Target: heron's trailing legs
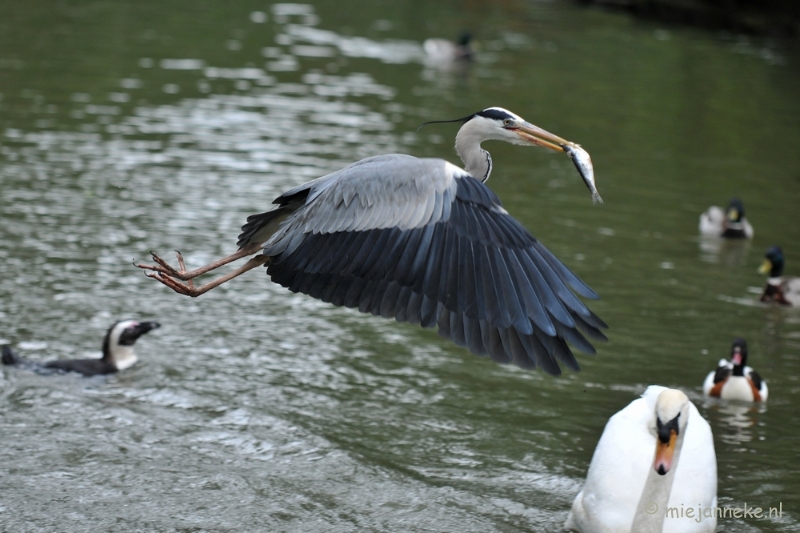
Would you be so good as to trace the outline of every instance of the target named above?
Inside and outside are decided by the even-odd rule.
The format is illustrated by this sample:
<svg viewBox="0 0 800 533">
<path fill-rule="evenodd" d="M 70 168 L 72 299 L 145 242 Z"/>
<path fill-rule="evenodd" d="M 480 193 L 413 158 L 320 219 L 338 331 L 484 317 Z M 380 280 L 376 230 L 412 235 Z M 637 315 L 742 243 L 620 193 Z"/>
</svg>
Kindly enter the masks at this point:
<svg viewBox="0 0 800 533">
<path fill-rule="evenodd" d="M 253 257 L 246 263 L 237 269 L 229 273 L 199 287 L 195 287 L 193 279 L 197 277 L 255 252 L 251 247 L 246 247 L 228 256 L 191 271 L 186 270 L 184 260 L 180 252 L 176 252 L 180 270 L 176 270 L 163 259 L 155 253 L 151 252 L 152 259 L 157 264 L 151 265 L 140 263 L 135 265 L 145 271 L 145 275 L 158 281 L 178 293 L 193 297 L 197 297 L 214 288 L 254 268 L 265 265 L 270 258 L 262 254 Z"/>
<path fill-rule="evenodd" d="M 141 263 L 135 265 L 143 269 L 161 273 L 180 280 L 187 281 L 244 257 L 254 254 L 259 248 L 251 246 L 240 248 L 237 252 L 191 271 L 186 271 L 182 254 L 176 250 L 176 256 L 179 262 L 180 270 L 176 270 L 157 254 L 151 251 L 151 257 L 158 265 L 148 265 Z"/>
</svg>

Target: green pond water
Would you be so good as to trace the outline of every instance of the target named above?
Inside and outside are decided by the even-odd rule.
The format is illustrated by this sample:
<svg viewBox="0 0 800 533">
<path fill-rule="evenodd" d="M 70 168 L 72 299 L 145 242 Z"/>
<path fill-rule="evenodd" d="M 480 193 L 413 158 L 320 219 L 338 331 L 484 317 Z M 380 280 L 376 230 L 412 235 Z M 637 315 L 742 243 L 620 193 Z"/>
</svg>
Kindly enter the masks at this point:
<svg viewBox="0 0 800 533">
<path fill-rule="evenodd" d="M 765 279 L 756 272 L 766 248 L 779 243 L 787 256 L 787 274 L 800 275 L 800 50 L 793 44 L 667 26 L 561 2 L 335 1 L 306 4 L 193 1 L 0 2 L 0 341 L 37 360 L 98 355 L 103 331 L 118 318 L 154 319 L 164 326 L 138 341 L 139 364 L 111 377 L 44 376 L 14 368 L 0 369 L 0 532 L 90 531 L 483 532 L 560 531 L 607 419 L 652 384 L 681 388 L 713 427 L 718 464 L 719 505 L 781 507 L 780 519 L 721 519 L 718 532 L 793 532 L 800 520 L 800 311 L 765 307 L 755 302 Z M 177 295 L 145 277 L 131 262 L 179 248 L 193 267 L 233 252 L 241 224 L 286 189 L 372 155 L 394 152 L 459 161 L 452 148 L 456 125 L 417 127 L 426 120 L 457 118 L 493 105 L 505 107 L 547 130 L 581 144 L 591 153 L 604 205 L 595 207 L 569 158 L 539 150 L 486 142 L 496 165 L 489 184 L 516 218 L 603 297 L 589 306 L 611 326 L 596 356 L 578 356 L 583 370 L 554 378 L 481 359 L 425 330 L 328 305 L 272 284 L 260 268 L 195 300 Z M 705 401 L 700 384 L 738 335 L 749 340 L 750 362 L 769 383 L 770 402 L 759 407 Z M 752 242 L 701 241 L 696 233 L 699 213 L 741 196 L 756 233 Z M 430 62 L 421 47 L 428 37 L 455 38 L 464 28 L 473 31 L 480 46 L 476 62 L 465 69 Z"/>
</svg>

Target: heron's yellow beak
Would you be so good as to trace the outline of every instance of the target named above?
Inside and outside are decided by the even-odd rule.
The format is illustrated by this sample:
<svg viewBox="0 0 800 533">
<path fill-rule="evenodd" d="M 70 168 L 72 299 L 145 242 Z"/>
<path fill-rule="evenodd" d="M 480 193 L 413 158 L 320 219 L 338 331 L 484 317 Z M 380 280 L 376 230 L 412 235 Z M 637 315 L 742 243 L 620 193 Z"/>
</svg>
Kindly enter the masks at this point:
<svg viewBox="0 0 800 533">
<path fill-rule="evenodd" d="M 673 428 L 670 432 L 669 442 L 664 443 L 659 439 L 657 439 L 656 446 L 657 445 L 654 463 L 654 469 L 661 475 L 665 475 L 671 469 L 675 450 L 675 444 L 678 436 L 676 431 Z"/>
<path fill-rule="evenodd" d="M 562 145 L 570 145 L 575 144 L 534 125 L 527 122 L 524 122 L 517 126 L 514 130 L 521 139 L 528 143 L 540 146 L 561 152 L 565 151 Z"/>
<path fill-rule="evenodd" d="M 769 259 L 765 259 L 761 266 L 759 267 L 758 272 L 763 275 L 769 274 L 772 269 L 772 263 Z"/>
</svg>

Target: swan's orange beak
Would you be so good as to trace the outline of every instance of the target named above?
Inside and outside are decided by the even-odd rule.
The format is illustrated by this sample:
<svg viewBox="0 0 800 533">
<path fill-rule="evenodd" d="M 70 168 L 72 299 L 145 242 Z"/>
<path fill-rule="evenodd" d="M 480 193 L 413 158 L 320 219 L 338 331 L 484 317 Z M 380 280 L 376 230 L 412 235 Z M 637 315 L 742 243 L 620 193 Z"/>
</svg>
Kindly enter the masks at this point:
<svg viewBox="0 0 800 533">
<path fill-rule="evenodd" d="M 675 448 L 675 445 L 678 435 L 676 430 L 670 428 L 669 435 L 669 441 L 663 442 L 659 437 L 656 444 L 656 451 L 654 463 L 654 469 L 661 475 L 665 475 L 671 469 L 672 465 Z"/>
</svg>

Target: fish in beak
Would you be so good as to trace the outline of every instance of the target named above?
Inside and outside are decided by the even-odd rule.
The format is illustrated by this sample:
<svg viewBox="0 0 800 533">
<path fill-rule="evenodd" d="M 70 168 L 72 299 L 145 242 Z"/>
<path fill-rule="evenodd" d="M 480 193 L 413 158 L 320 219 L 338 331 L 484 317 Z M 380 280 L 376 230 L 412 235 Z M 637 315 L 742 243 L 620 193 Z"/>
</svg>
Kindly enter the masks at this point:
<svg viewBox="0 0 800 533">
<path fill-rule="evenodd" d="M 566 140 L 545 130 L 527 122 L 515 126 L 514 130 L 521 139 L 527 143 L 548 148 L 555 151 L 566 152 L 571 158 L 588 189 L 592 194 L 593 204 L 604 203 L 597 190 L 594 175 L 593 166 L 590 155 L 579 145 Z"/>
</svg>

